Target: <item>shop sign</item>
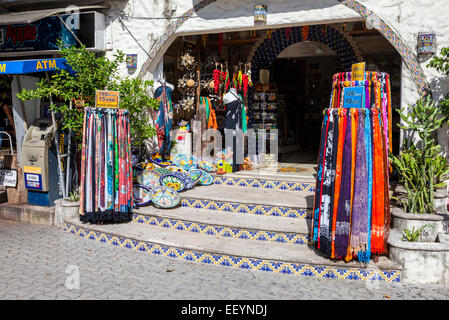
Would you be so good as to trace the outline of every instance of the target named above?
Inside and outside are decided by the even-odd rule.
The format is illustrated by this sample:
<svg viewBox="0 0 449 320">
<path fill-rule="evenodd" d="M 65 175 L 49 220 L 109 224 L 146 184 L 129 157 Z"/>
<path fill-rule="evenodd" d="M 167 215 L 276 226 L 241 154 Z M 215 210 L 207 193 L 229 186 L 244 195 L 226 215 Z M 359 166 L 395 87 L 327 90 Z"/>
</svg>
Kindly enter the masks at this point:
<svg viewBox="0 0 449 320">
<path fill-rule="evenodd" d="M 44 50 L 58 50 L 57 43 L 57 39 L 62 39 L 65 45 L 70 46 L 76 44 L 76 40 L 70 32 L 56 16 L 46 17 L 29 24 L 18 24 L 0 25 L 0 53 L 15 52 L 46 51 Z M 71 17 L 71 15 L 63 15 L 60 17 L 64 20 Z M 71 30 L 76 34 L 76 28 Z"/>
<path fill-rule="evenodd" d="M 42 169 L 39 167 L 24 166 L 25 187 L 28 189 L 41 190 L 42 190 Z"/>
<path fill-rule="evenodd" d="M 262 84 L 265 83 L 269 83 L 270 75 L 270 71 L 266 69 L 261 69 L 259 73 L 259 79 Z"/>
<path fill-rule="evenodd" d="M 117 91 L 97 90 L 96 91 L 96 107 L 101 108 L 118 108 L 119 104 L 119 92 Z"/>
<path fill-rule="evenodd" d="M 436 51 L 436 35 L 433 33 L 420 33 L 418 36 L 418 45 L 417 50 L 418 54 L 434 54 Z"/>
<path fill-rule="evenodd" d="M 126 62 L 127 68 L 136 69 L 137 67 L 137 54 L 127 54 L 126 57 Z"/>
<path fill-rule="evenodd" d="M 362 62 L 361 63 L 353 64 L 352 67 L 352 81 L 364 81 L 366 80 L 365 75 L 366 62 Z"/>
<path fill-rule="evenodd" d="M 362 108 L 364 104 L 364 100 L 365 88 L 363 87 L 348 87 L 344 88 L 344 103 L 343 107 L 346 108 Z"/>
<path fill-rule="evenodd" d="M 19 74 L 30 73 L 51 71 L 55 71 L 58 69 L 64 69 L 70 71 L 70 67 L 66 64 L 66 59 L 62 58 L 56 58 L 52 59 L 48 59 L 26 60 L 16 60 L 10 61 L 0 62 L 0 74 Z"/>
<path fill-rule="evenodd" d="M 267 21 L 267 5 L 255 5 L 254 8 L 254 22 L 257 23 L 266 23 Z"/>
<path fill-rule="evenodd" d="M 14 187 L 14 189 L 17 185 L 17 170 L 13 169 L 0 169 L 0 186 L 7 187 Z"/>
</svg>

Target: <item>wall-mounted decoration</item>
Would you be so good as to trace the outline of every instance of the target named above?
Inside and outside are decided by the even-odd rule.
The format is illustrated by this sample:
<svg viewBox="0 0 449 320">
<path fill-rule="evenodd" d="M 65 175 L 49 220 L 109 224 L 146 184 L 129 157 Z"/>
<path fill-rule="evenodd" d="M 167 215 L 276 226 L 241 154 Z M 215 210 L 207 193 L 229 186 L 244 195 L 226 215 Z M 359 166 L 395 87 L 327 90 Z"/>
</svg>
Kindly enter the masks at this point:
<svg viewBox="0 0 449 320">
<path fill-rule="evenodd" d="M 254 20 L 255 24 L 262 23 L 266 23 L 267 21 L 267 5 L 255 5 L 254 8 Z"/>
<path fill-rule="evenodd" d="M 434 54 L 436 51 L 436 34 L 432 33 L 419 33 L 418 38 L 417 49 L 417 53 L 420 54 Z"/>
<path fill-rule="evenodd" d="M 137 69 L 137 54 L 127 54 L 126 57 L 126 62 L 127 68 Z"/>
</svg>

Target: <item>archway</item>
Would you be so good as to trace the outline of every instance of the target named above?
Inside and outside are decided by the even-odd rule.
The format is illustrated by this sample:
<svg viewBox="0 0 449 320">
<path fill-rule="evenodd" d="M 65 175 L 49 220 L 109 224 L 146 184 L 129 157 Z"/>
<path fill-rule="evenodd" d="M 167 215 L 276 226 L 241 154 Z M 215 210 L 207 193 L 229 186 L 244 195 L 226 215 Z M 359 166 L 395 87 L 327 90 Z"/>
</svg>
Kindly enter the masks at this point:
<svg viewBox="0 0 449 320">
<path fill-rule="evenodd" d="M 356 0 L 336 0 L 361 15 L 365 19 L 389 41 L 399 53 L 410 71 L 417 88 L 420 95 L 425 95 L 431 92 L 429 84 L 428 84 L 424 73 L 415 55 L 405 42 L 383 19 Z M 173 35 L 184 22 L 195 14 L 196 12 L 219 0 L 202 0 L 170 24 L 166 29 L 163 34 L 152 47 L 145 63 L 141 67 L 138 77 L 141 78 L 148 72 L 153 61 L 169 37 Z"/>
<path fill-rule="evenodd" d="M 253 49 L 254 53 L 250 58 L 252 69 L 252 78 L 256 83 L 259 79 L 259 69 L 269 69 L 271 65 L 282 51 L 293 44 L 305 41 L 315 41 L 326 45 L 335 52 L 340 59 L 345 69 L 350 69 L 351 65 L 363 59 L 360 52 L 357 48 L 355 42 L 351 42 L 336 28 L 319 25 L 307 26 L 278 29 L 271 34 L 271 37 L 267 38 L 255 48 Z"/>
</svg>

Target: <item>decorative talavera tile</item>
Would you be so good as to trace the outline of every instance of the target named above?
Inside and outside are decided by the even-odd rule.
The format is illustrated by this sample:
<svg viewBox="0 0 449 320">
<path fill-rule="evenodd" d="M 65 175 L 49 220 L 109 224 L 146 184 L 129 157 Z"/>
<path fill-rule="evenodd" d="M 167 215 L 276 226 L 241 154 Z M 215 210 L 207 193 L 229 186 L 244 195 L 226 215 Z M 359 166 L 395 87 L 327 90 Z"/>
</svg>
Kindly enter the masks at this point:
<svg viewBox="0 0 449 320">
<path fill-rule="evenodd" d="M 271 232 L 260 230 L 243 229 L 241 228 L 210 225 L 173 219 L 164 218 L 160 218 L 152 216 L 144 216 L 133 213 L 133 221 L 144 224 L 190 232 L 222 237 L 240 239 L 246 239 L 264 241 L 268 241 L 298 245 L 305 245 L 309 244 L 309 236 L 301 234 L 295 233 Z"/>
<path fill-rule="evenodd" d="M 100 241 L 99 239 L 107 239 L 107 243 L 148 253 L 160 255 L 182 260 L 200 263 L 219 265 L 249 270 L 271 272 L 285 274 L 298 275 L 311 277 L 355 280 L 376 280 L 390 282 L 400 282 L 400 270 L 387 270 L 356 268 L 345 268 L 329 266 L 315 266 L 281 262 L 250 258 L 238 257 L 200 252 L 138 241 L 118 236 L 113 236 L 105 233 L 92 231 L 86 228 L 81 228 L 72 224 L 64 223 L 64 230 L 74 234 L 89 239 L 93 239 L 89 236 L 94 235 L 95 240 Z"/>
<path fill-rule="evenodd" d="M 295 182 L 281 181 L 275 181 L 259 179 L 253 179 L 230 177 L 226 177 L 221 176 L 217 177 L 214 177 L 214 184 L 233 186 L 247 187 L 268 189 L 275 190 L 301 191 L 308 191 L 312 192 L 315 191 L 315 187 L 314 183 Z"/>
<path fill-rule="evenodd" d="M 307 209 L 298 208 L 278 207 L 274 206 L 252 205 L 239 203 L 235 203 L 212 200 L 206 200 L 194 199 L 183 198 L 181 201 L 181 206 L 186 207 L 200 209 L 214 210 L 224 212 L 229 212 L 247 214 L 251 214 L 271 216 L 276 216 L 294 218 L 305 218 L 308 213 Z"/>
</svg>

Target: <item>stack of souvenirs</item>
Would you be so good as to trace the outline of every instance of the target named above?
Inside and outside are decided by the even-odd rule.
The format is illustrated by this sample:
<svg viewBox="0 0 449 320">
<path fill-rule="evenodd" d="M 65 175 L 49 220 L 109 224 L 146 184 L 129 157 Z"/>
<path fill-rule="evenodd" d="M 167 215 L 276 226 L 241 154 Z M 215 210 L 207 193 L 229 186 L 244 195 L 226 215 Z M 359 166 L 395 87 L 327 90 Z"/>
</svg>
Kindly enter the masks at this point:
<svg viewBox="0 0 449 320">
<path fill-rule="evenodd" d="M 388 151 L 391 147 L 391 103 L 389 77 L 386 73 L 366 72 L 366 81 L 351 81 L 351 72 L 336 74 L 334 78 L 330 106 L 325 112 L 322 128 L 318 164 L 318 172 L 315 195 L 312 230 L 312 239 L 317 249 L 332 259 L 343 259 L 349 261 L 355 258 L 361 262 L 368 263 L 373 255 L 386 254 L 386 243 L 389 231 L 389 188 Z"/>
<path fill-rule="evenodd" d="M 213 162 L 207 159 L 199 159 L 192 155 L 186 154 L 178 154 L 172 160 L 164 159 L 159 153 L 155 153 L 150 156 L 150 161 L 139 163 L 134 166 L 134 177 L 135 181 L 134 188 L 135 200 L 137 206 L 144 206 L 152 203 L 159 208 L 171 208 L 175 207 L 179 204 L 180 200 L 179 192 L 191 189 L 198 185 L 212 185 L 214 180 L 210 173 L 214 173 L 217 169 Z"/>
<path fill-rule="evenodd" d="M 132 192 L 131 147 L 129 121 L 129 112 L 123 109 L 99 108 L 85 107 L 84 117 L 81 169 L 80 200 L 80 221 L 93 223 L 104 222 L 118 222 L 130 220 L 133 203 Z"/>
</svg>

